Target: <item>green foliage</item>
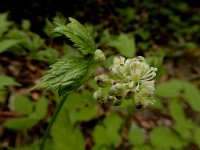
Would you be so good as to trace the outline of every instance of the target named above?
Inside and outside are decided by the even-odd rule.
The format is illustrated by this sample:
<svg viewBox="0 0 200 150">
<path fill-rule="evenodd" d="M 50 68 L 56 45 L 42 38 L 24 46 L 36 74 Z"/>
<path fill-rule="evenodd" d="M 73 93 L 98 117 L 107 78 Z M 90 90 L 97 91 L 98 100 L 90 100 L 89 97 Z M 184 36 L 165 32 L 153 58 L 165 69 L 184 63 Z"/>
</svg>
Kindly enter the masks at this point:
<svg viewBox="0 0 200 150">
<path fill-rule="evenodd" d="M 108 147 L 112 147 L 116 146 L 116 145 L 119 141 L 120 140 L 119 131 L 122 125 L 123 121 L 123 119 L 116 113 L 114 113 L 108 116 L 103 120 L 102 124 L 99 124 L 95 126 L 93 133 L 93 137 L 96 145 L 95 147 L 104 147 L 104 146 Z"/>
<path fill-rule="evenodd" d="M 5 39 L 7 40 L 0 41 L 0 53 L 4 52 L 5 51 L 11 47 L 15 45 L 16 45 L 22 41 L 11 39 Z"/>
<path fill-rule="evenodd" d="M 11 101 L 11 106 L 14 110 L 15 111 L 20 114 L 23 115 L 30 115 L 32 113 L 33 109 L 33 104 L 28 97 L 19 95 L 13 95 L 13 99 Z"/>
<path fill-rule="evenodd" d="M 110 39 L 107 44 L 110 46 L 111 46 L 115 48 L 123 55 L 127 57 L 132 58 L 134 57 L 136 52 L 135 41 L 133 36 L 128 36 L 130 35 L 122 33 L 118 36 L 112 38 L 114 39 Z"/>
<path fill-rule="evenodd" d="M 15 111 L 21 115 L 22 115 L 22 117 L 9 119 L 9 120 L 4 123 L 3 126 L 9 129 L 14 130 L 25 130 L 30 128 L 36 125 L 40 119 L 41 119 L 46 115 L 47 111 L 47 105 L 48 107 L 47 99 L 43 97 L 38 100 L 40 101 L 36 102 L 32 102 L 28 97 L 19 95 L 13 95 L 13 98 L 11 102 L 11 106 L 14 110 Z"/>
<path fill-rule="evenodd" d="M 41 84 L 39 84 L 39 86 L 48 90 L 59 90 L 59 94 L 65 93 L 67 91 L 71 91 L 79 87 L 83 82 L 87 76 L 89 72 L 90 68 L 90 63 L 89 61 L 82 58 L 74 57 L 66 57 L 60 60 L 56 63 L 49 67 L 51 68 L 43 78 Z"/>
<path fill-rule="evenodd" d="M 9 28 L 12 23 L 12 22 L 7 20 L 8 14 L 9 13 L 4 13 L 0 14 L 0 39 L 3 35 Z"/>
<path fill-rule="evenodd" d="M 136 146 L 140 146 L 144 145 L 145 139 L 144 134 L 141 130 L 140 128 L 133 124 L 131 125 L 133 126 L 131 126 L 128 134 L 129 140 L 130 141 L 132 145 Z"/>
<path fill-rule="evenodd" d="M 158 85 L 155 92 L 158 96 L 169 98 L 174 98 L 183 97 L 190 105 L 195 111 L 200 111 L 200 100 L 199 102 L 200 97 L 200 93 L 198 89 L 195 86 L 188 82 L 180 80 L 172 80 Z"/>
<path fill-rule="evenodd" d="M 16 86 L 20 86 L 20 84 L 16 82 L 13 78 L 5 75 L 0 75 L 0 90 L 4 88 L 6 86 L 15 85 Z"/>
<path fill-rule="evenodd" d="M 180 97 L 181 93 L 182 90 L 183 92 L 183 86 L 180 84 L 183 83 L 179 80 L 170 80 L 172 81 L 165 82 L 158 85 L 156 89 L 155 94 L 162 97 L 173 98 Z"/>
<path fill-rule="evenodd" d="M 58 24 L 58 27 L 54 29 L 54 31 L 65 35 L 67 37 L 74 43 L 74 45 L 79 51 L 82 55 L 93 54 L 96 49 L 96 46 L 92 36 L 91 35 L 87 29 L 76 20 L 72 18 L 69 18 L 69 19 L 71 23 L 69 23 L 65 26 L 61 25 Z"/>
<path fill-rule="evenodd" d="M 150 135 L 150 137 L 152 145 L 158 149 L 167 149 L 165 150 L 172 148 L 179 149 L 184 146 L 184 142 L 182 141 L 181 140 L 177 135 L 168 129 L 164 127 L 161 126 L 161 127 L 154 128 L 151 132 Z"/>
</svg>

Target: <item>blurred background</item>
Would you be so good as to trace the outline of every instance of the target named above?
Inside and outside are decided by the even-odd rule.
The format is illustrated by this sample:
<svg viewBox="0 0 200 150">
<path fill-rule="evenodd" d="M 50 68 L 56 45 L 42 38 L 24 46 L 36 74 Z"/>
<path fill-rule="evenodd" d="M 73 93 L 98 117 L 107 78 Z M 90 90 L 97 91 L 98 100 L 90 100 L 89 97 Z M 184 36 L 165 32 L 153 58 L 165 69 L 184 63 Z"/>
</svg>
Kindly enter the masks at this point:
<svg viewBox="0 0 200 150">
<path fill-rule="evenodd" d="M 63 24 L 68 23 L 68 17 L 72 17 L 78 20 L 87 27 L 94 37 L 98 47 L 103 50 L 108 58 L 101 66 L 96 66 L 90 80 L 68 97 L 68 100 L 63 107 L 51 131 L 45 149 L 50 150 L 200 150 L 200 144 L 200 31 L 200 2 L 193 0 L 165 0 L 161 1 L 151 0 L 112 0 L 108 1 L 102 0 L 75 0 L 71 1 L 59 0 L 32 0 L 28 1 L 22 0 L 0 0 L 0 150 L 36 150 L 59 100 L 57 93 L 38 90 L 29 91 L 32 87 L 38 83 L 47 70 L 49 66 L 64 55 L 74 55 L 75 51 L 71 42 L 64 37 L 52 32 L 56 22 Z M 122 55 L 127 58 L 138 56 L 144 56 L 150 65 L 158 68 L 155 94 L 156 104 L 144 109 L 135 109 L 134 100 L 127 100 L 121 106 L 98 105 L 91 95 L 98 88 L 93 80 L 94 76 L 105 72 L 112 62 L 113 56 Z"/>
</svg>

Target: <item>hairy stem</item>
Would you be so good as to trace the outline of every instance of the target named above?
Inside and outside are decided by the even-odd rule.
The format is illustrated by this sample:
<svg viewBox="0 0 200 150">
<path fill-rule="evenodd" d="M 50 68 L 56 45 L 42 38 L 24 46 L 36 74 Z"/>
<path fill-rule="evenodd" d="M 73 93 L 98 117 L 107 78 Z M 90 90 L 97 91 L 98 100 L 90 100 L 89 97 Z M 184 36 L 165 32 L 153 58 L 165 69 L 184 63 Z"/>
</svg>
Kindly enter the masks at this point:
<svg viewBox="0 0 200 150">
<path fill-rule="evenodd" d="M 50 131 L 59 113 L 63 105 L 69 94 L 65 94 L 67 95 L 61 97 L 61 100 L 56 109 L 48 126 L 46 130 L 43 138 L 40 145 L 40 149 L 38 150 L 44 150 L 45 144 L 46 141 Z"/>
</svg>

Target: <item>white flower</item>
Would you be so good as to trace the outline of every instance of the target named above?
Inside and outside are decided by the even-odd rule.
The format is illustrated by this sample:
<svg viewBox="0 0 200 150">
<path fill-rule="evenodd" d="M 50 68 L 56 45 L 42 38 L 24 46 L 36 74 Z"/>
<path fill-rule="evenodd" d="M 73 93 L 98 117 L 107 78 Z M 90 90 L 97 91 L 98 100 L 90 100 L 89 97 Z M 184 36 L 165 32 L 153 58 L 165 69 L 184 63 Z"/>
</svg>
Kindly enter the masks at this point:
<svg viewBox="0 0 200 150">
<path fill-rule="evenodd" d="M 105 101 L 105 97 L 106 97 L 108 101 L 114 104 L 120 104 L 123 98 L 128 99 L 132 98 L 134 97 L 136 104 L 138 104 L 142 107 L 146 107 L 150 104 L 154 104 L 154 100 L 151 100 L 151 96 L 152 96 L 155 89 L 154 85 L 154 81 L 152 80 L 156 75 L 157 68 L 150 67 L 142 56 L 139 56 L 132 59 L 127 59 L 127 61 L 124 57 L 120 56 L 118 56 L 113 59 L 113 65 L 110 66 L 110 71 L 111 75 L 107 76 L 104 75 L 95 77 L 95 80 L 98 84 L 98 80 L 99 81 L 103 83 L 109 81 L 109 86 L 107 83 L 107 88 L 109 91 L 108 93 L 103 95 L 99 94 L 101 96 L 94 96 L 97 98 L 101 97 L 104 99 L 103 102 Z M 99 86 L 103 87 L 100 83 Z"/>
</svg>

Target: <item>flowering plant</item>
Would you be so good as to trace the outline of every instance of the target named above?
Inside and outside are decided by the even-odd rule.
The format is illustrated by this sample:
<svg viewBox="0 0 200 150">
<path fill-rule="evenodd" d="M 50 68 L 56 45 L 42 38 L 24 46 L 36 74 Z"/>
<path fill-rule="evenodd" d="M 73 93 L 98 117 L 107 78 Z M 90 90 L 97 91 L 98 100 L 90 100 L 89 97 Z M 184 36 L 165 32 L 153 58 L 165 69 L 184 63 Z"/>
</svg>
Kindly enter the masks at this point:
<svg viewBox="0 0 200 150">
<path fill-rule="evenodd" d="M 146 107 L 150 104 L 153 104 L 154 102 L 151 97 L 152 97 L 155 88 L 154 85 L 154 80 L 152 80 L 156 75 L 157 68 L 150 67 L 142 56 L 139 56 L 132 59 L 125 59 L 125 58 L 121 56 L 116 56 L 113 61 L 113 65 L 110 66 L 109 71 L 110 69 L 110 74 L 103 74 L 96 77 L 95 78 L 96 83 L 99 85 L 99 89 L 94 93 L 93 97 L 100 103 L 111 103 L 115 105 L 119 105 L 121 104 L 123 99 L 127 99 L 134 98 L 137 106 L 140 107 Z"/>
</svg>

